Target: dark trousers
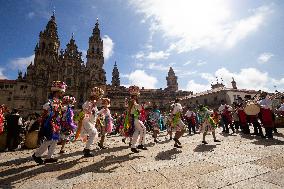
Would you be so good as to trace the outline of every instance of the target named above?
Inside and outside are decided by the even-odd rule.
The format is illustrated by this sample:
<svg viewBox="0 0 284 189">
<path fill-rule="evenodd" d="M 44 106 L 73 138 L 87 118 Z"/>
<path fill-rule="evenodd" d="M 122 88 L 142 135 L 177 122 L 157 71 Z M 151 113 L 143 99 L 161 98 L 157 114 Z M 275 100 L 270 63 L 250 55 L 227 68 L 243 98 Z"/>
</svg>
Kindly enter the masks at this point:
<svg viewBox="0 0 284 189">
<path fill-rule="evenodd" d="M 242 124 L 241 127 L 243 133 L 246 134 L 250 134 L 250 131 L 249 126 L 246 122 L 245 124 Z"/>
<path fill-rule="evenodd" d="M 236 130 L 240 129 L 240 122 L 238 121 L 234 121 L 234 125 Z"/>
<path fill-rule="evenodd" d="M 194 124 L 190 121 L 188 121 L 188 129 L 190 135 L 191 133 L 191 129 L 195 135 L 196 132 L 195 128 L 195 124 Z"/>
<path fill-rule="evenodd" d="M 17 148 L 20 143 L 20 132 L 18 131 L 8 131 L 7 134 L 7 143 L 6 143 L 8 150 L 13 150 Z"/>
<path fill-rule="evenodd" d="M 268 138 L 273 138 L 273 133 L 272 135 L 273 128 L 271 127 L 266 127 L 265 129 L 266 135 L 264 135 Z"/>
<path fill-rule="evenodd" d="M 235 132 L 235 128 L 234 130 L 233 124 L 230 124 L 227 122 L 224 123 L 225 128 L 225 132 L 228 133 L 229 133 L 229 125 L 232 130 L 234 134 Z"/>
<path fill-rule="evenodd" d="M 254 128 L 254 134 L 258 135 L 259 136 L 263 136 L 263 133 L 262 128 L 259 122 L 257 121 L 256 121 L 252 123 Z"/>
</svg>

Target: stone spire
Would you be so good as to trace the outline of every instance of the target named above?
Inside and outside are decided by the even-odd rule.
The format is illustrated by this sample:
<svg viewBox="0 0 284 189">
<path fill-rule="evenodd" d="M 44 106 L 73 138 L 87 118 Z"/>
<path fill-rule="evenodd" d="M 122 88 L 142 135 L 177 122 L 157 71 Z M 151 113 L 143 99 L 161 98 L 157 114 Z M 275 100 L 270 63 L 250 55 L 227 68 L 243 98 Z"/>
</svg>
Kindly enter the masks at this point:
<svg viewBox="0 0 284 189">
<path fill-rule="evenodd" d="M 90 73 L 90 77 L 91 79 L 90 84 L 93 85 L 105 85 L 106 83 L 106 73 L 104 69 L 103 68 L 104 63 L 103 50 L 103 40 L 101 39 L 99 25 L 98 18 L 97 21 L 91 37 L 89 37 L 89 48 L 87 52 L 87 59 L 86 66 Z"/>
<path fill-rule="evenodd" d="M 233 89 L 237 89 L 237 85 L 236 82 L 232 76 L 232 83 L 231 81 L 232 87 Z"/>
<path fill-rule="evenodd" d="M 57 64 L 58 52 L 58 48 L 59 50 L 60 43 L 57 31 L 57 25 L 55 21 L 55 17 L 53 13 L 50 19 L 46 26 L 45 30 L 40 32 L 39 37 L 39 41 L 36 45 L 35 50 L 35 65 L 39 62 L 43 62 L 46 64 Z"/>
<path fill-rule="evenodd" d="M 72 32 L 72 36 L 69 42 L 66 46 L 66 47 L 65 51 L 61 50 L 61 54 L 60 57 L 66 59 L 71 59 L 76 60 L 80 62 L 80 66 L 83 61 L 82 60 L 82 52 L 80 52 L 79 53 L 78 48 L 75 42 L 74 35 Z"/>
<path fill-rule="evenodd" d="M 167 87 L 166 89 L 170 91 L 176 91 L 178 90 L 178 86 L 177 77 L 175 74 L 173 69 L 172 68 L 171 66 L 168 73 L 168 76 L 166 77 L 167 83 Z"/>
<path fill-rule="evenodd" d="M 112 73 L 112 86 L 118 87 L 119 85 L 120 87 L 120 82 L 119 71 L 117 67 L 116 60 L 114 66 Z"/>
</svg>

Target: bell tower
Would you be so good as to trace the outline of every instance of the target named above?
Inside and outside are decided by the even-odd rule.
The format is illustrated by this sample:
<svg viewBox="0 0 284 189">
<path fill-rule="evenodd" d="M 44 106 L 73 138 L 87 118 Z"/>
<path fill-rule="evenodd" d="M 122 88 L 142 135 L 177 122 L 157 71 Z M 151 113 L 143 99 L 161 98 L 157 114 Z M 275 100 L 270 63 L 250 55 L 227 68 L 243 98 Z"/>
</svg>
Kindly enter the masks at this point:
<svg viewBox="0 0 284 189">
<path fill-rule="evenodd" d="M 90 84 L 93 86 L 105 85 L 106 83 L 106 73 L 104 69 L 103 68 L 104 63 L 103 48 L 103 40 L 101 39 L 98 18 L 93 31 L 92 35 L 89 39 L 89 48 L 87 52 L 87 59 L 86 66 L 89 72 L 90 80 Z"/>
<path fill-rule="evenodd" d="M 166 78 L 167 82 L 167 86 L 166 90 L 173 91 L 178 91 L 178 87 L 177 76 L 176 76 L 174 71 L 171 66 L 168 73 L 168 76 Z"/>
<path fill-rule="evenodd" d="M 115 61 L 114 67 L 112 73 L 112 86 L 119 87 L 117 86 L 121 86 L 120 85 L 119 70 L 118 70 L 116 62 Z"/>
</svg>

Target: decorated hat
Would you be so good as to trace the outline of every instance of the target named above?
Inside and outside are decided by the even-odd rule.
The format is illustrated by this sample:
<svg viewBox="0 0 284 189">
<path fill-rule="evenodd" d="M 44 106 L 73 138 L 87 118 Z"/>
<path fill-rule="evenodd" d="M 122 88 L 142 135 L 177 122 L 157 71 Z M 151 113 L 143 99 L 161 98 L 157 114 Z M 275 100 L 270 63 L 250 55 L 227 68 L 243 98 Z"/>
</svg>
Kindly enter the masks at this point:
<svg viewBox="0 0 284 189">
<path fill-rule="evenodd" d="M 111 106 L 110 105 L 110 99 L 108 98 L 102 98 L 102 102 L 103 106 L 105 104 L 107 104 L 107 107 Z"/>
<path fill-rule="evenodd" d="M 129 91 L 130 95 L 140 95 L 140 90 L 138 86 L 132 85 L 134 86 L 130 86 L 129 89 Z"/>
<path fill-rule="evenodd" d="M 62 81 L 54 81 L 52 82 L 51 91 L 56 92 L 56 91 L 65 92 L 67 85 Z"/>
<path fill-rule="evenodd" d="M 104 90 L 98 87 L 94 87 L 91 92 L 91 96 L 93 96 L 97 97 L 102 98 L 104 94 Z"/>
<path fill-rule="evenodd" d="M 76 103 L 76 101 L 75 97 L 69 96 L 64 96 L 62 100 L 63 104 L 72 104 L 72 105 Z"/>
</svg>

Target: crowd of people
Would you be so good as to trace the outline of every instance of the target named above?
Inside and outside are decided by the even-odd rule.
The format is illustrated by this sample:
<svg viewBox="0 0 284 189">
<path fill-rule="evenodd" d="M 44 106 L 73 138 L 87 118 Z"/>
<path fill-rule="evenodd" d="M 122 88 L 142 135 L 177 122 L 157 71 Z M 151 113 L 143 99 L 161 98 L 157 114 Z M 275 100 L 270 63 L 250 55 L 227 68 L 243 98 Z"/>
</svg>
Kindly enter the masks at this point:
<svg viewBox="0 0 284 189">
<path fill-rule="evenodd" d="M 112 113 L 109 108 L 111 103 L 110 98 L 104 98 L 104 91 L 97 86 L 92 89 L 88 100 L 82 105 L 82 109 L 78 112 L 73 111 L 77 100 L 71 96 L 64 95 L 67 86 L 64 82 L 58 81 L 53 81 L 51 89 L 51 93 L 47 103 L 43 105 L 43 111 L 41 115 L 36 113 L 28 116 L 25 120 L 20 115 L 18 110 L 14 108 L 11 112 L 3 105 L 0 106 L 0 135 L 6 133 L 7 137 L 5 149 L 11 151 L 16 150 L 22 141 L 34 140 L 35 147 L 38 147 L 32 157 L 37 164 L 52 163 L 58 160 L 52 157 L 58 143 L 61 145 L 60 153 L 65 153 L 65 144 L 70 141 L 74 142 L 80 139 L 85 143 L 85 147 L 81 150 L 84 157 L 94 157 L 91 149 L 96 139 L 100 149 L 106 149 L 105 143 L 106 139 L 106 135 L 123 135 L 122 142 L 129 141 L 130 150 L 134 153 L 139 153 L 139 150 L 147 150 L 145 137 L 147 132 L 152 134 L 154 143 L 159 143 L 159 136 L 161 131 L 166 131 L 169 139 L 174 141 L 174 148 L 183 148 L 180 139 L 187 130 L 189 135 L 202 133 L 202 143 L 207 145 L 206 135 L 211 132 L 215 143 L 219 143 L 215 133 L 216 128 L 221 127 L 224 134 L 237 133 L 256 135 L 263 138 L 273 139 L 273 133 L 278 131 L 274 125 L 274 113 L 284 116 L 284 97 L 281 98 L 282 102 L 281 106 L 272 111 L 272 103 L 267 93 L 262 93 L 257 101 L 252 99 L 241 99 L 229 106 L 222 100 L 219 108 L 211 109 L 204 105 L 199 105 L 194 108 L 182 107 L 179 98 L 172 103 L 168 112 L 161 112 L 158 106 L 154 103 L 149 102 L 144 104 L 139 104 L 139 97 L 140 91 L 138 86 L 129 86 L 129 97 L 125 101 L 125 112 L 122 114 Z M 26 134 L 36 132 L 36 138 L 23 138 L 28 135 Z M 42 160 L 42 155 L 48 150 L 46 159 Z M 250 102 L 254 107 L 252 110 L 247 107 Z M 250 127 L 253 127 L 253 133 L 250 133 Z"/>
</svg>

